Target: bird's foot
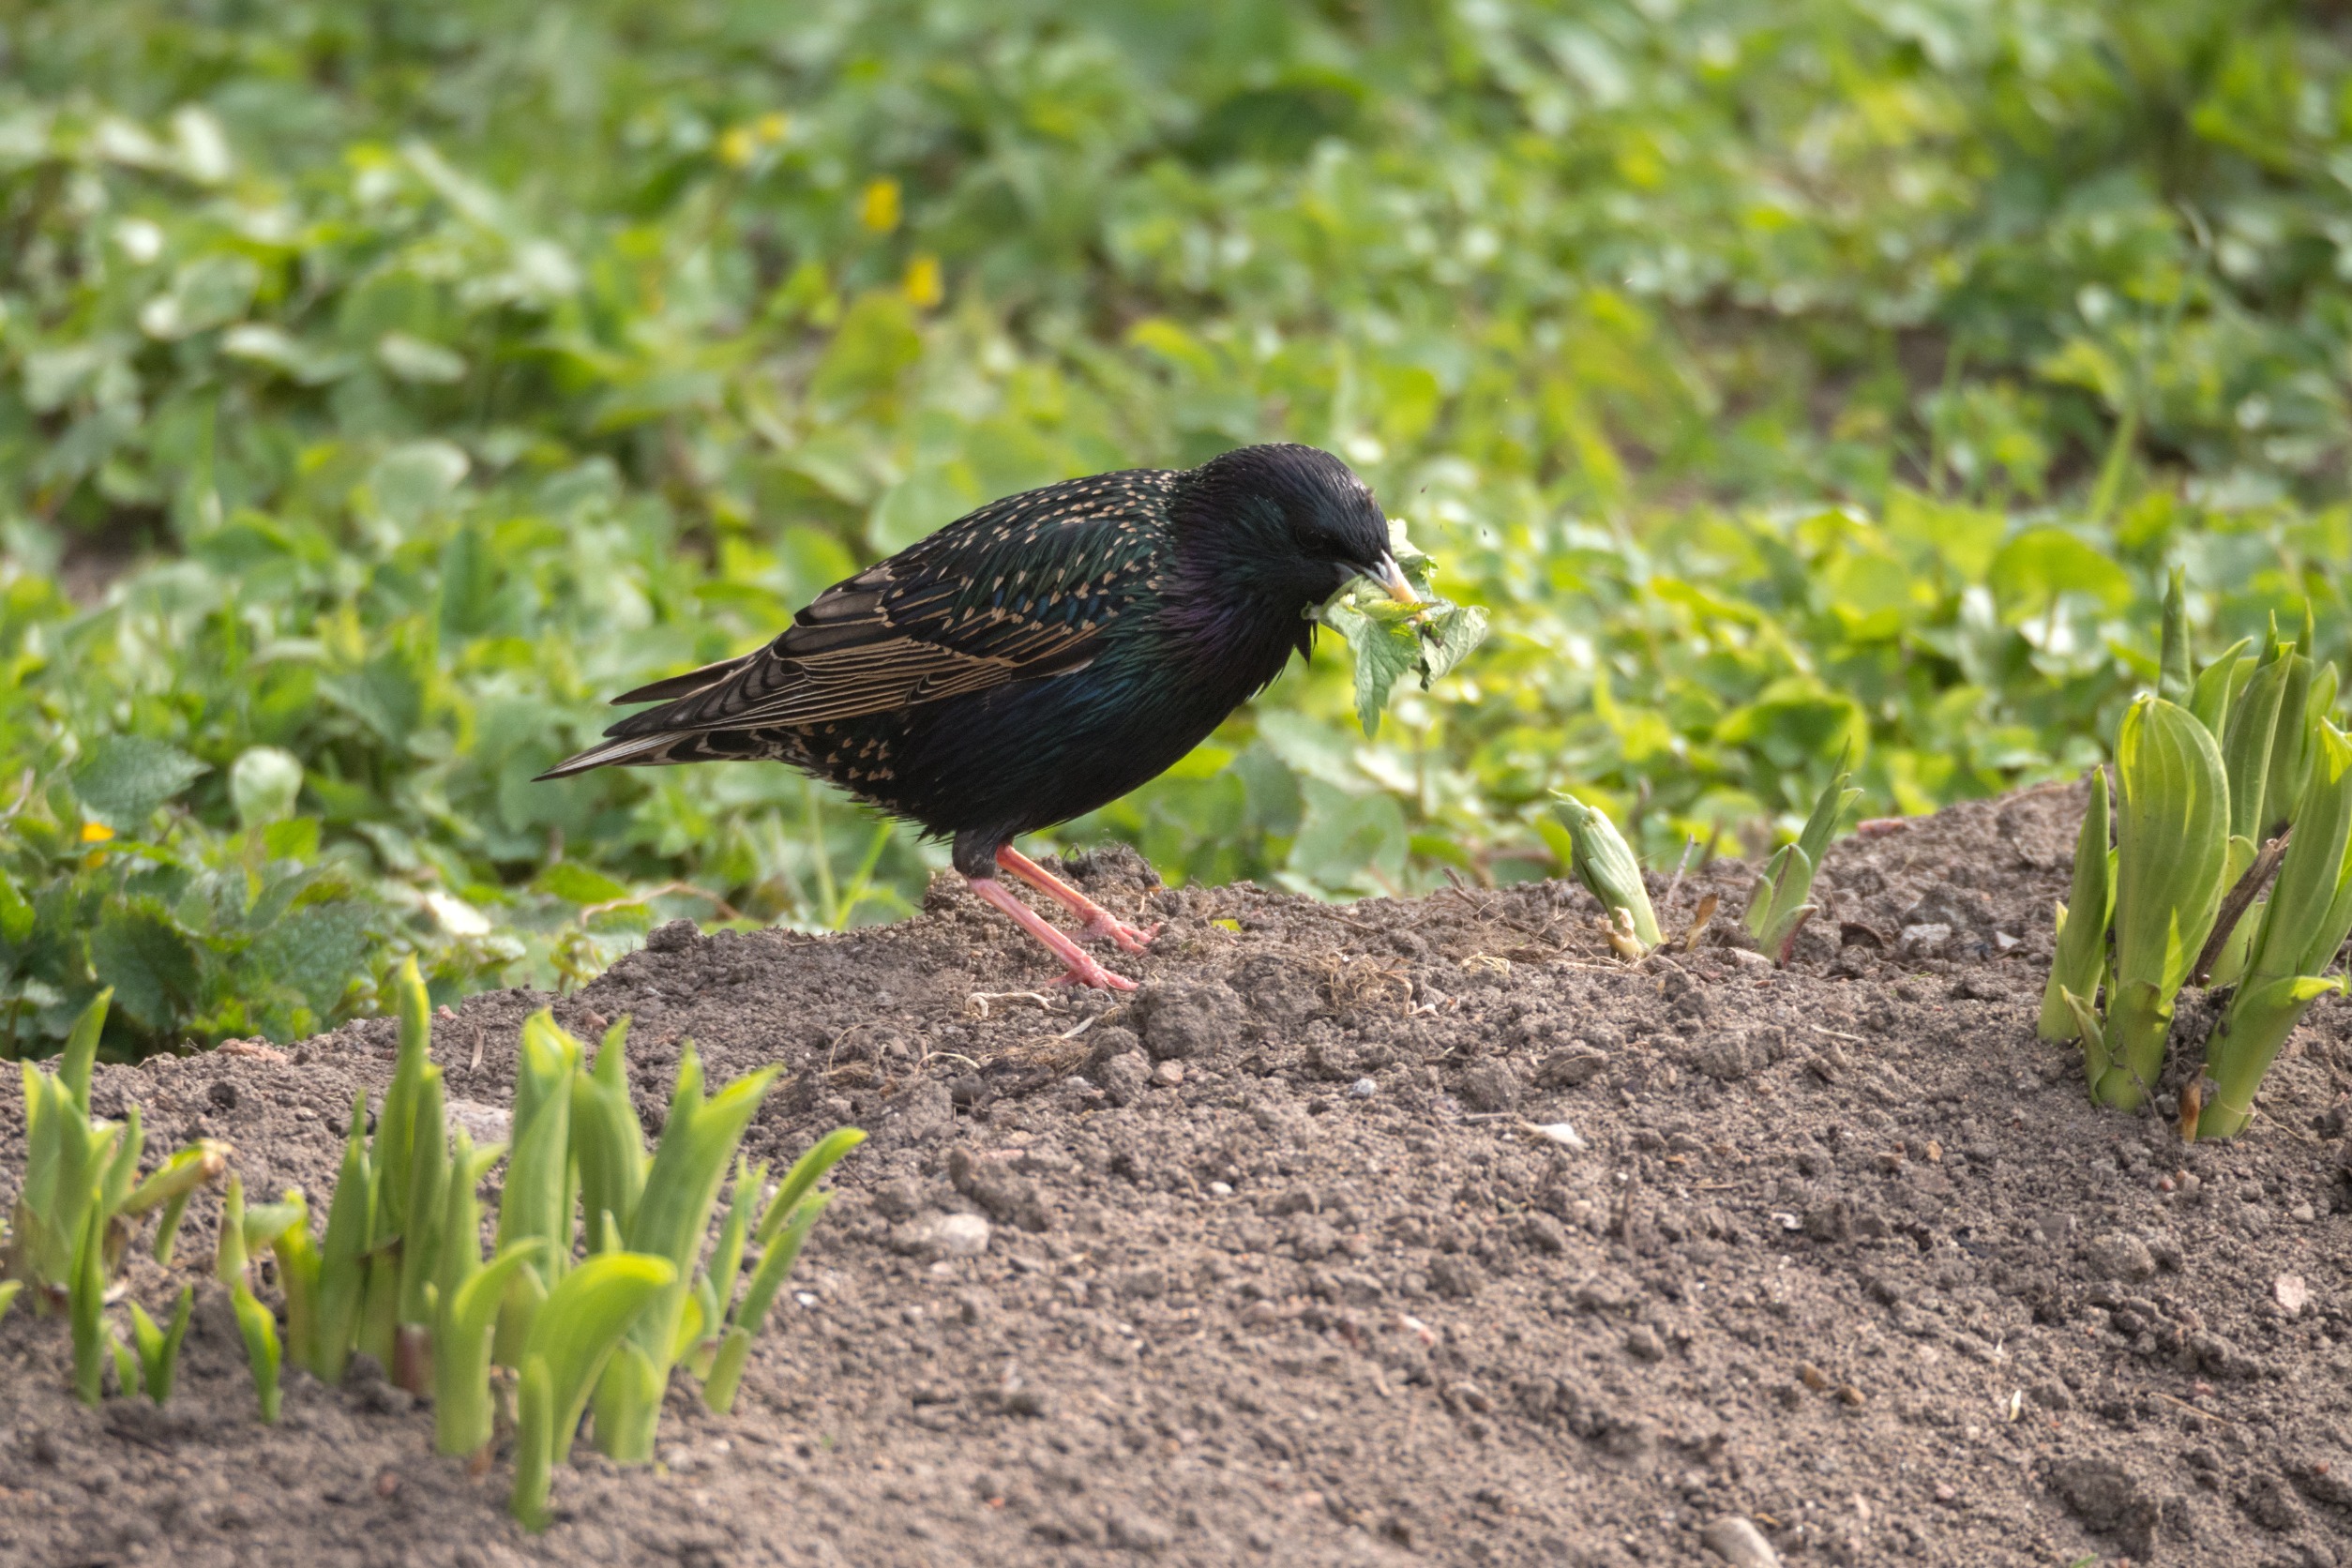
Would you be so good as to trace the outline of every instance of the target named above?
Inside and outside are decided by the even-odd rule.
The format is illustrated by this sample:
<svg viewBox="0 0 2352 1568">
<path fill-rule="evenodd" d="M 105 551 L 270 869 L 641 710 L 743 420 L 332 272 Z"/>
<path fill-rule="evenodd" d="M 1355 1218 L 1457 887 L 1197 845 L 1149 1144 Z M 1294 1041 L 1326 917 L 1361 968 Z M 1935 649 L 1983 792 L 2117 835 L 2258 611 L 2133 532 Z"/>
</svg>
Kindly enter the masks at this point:
<svg viewBox="0 0 2352 1568">
<path fill-rule="evenodd" d="M 1089 956 L 1081 955 L 1065 972 L 1049 982 L 1053 987 L 1084 986 L 1103 990 L 1130 991 L 1138 989 L 1138 982 L 1109 971 Z"/>
<path fill-rule="evenodd" d="M 1007 845 L 997 852 L 996 864 L 1060 902 L 1084 920 L 1080 935 L 1090 938 L 1108 938 L 1122 950 L 1132 953 L 1144 950 L 1161 928 L 1160 922 L 1141 929 L 1124 923 L 1108 910 Z"/>
<path fill-rule="evenodd" d="M 1123 951 L 1133 953 L 1144 951 L 1163 927 L 1163 923 L 1155 922 L 1148 927 L 1138 928 L 1123 922 L 1108 911 L 1098 908 L 1081 929 L 1081 935 L 1088 938 L 1108 938 Z"/>
<path fill-rule="evenodd" d="M 1107 990 L 1135 990 L 1137 983 L 1108 971 L 1070 937 L 1026 906 L 1012 891 L 991 878 L 967 877 L 972 893 L 1014 919 L 1031 937 L 1064 962 L 1067 968 L 1051 985 L 1082 985 Z"/>
</svg>

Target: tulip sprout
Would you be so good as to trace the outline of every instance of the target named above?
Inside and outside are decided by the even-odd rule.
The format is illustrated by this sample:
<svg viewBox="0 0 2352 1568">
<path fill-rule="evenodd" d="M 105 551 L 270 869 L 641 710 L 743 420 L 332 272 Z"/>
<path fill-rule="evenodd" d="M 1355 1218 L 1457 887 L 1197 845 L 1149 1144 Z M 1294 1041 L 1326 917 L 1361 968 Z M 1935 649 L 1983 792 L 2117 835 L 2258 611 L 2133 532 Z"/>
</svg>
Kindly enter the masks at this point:
<svg viewBox="0 0 2352 1568">
<path fill-rule="evenodd" d="M 696 1051 L 685 1046 L 663 1138 L 649 1155 L 627 1089 L 625 1018 L 608 1033 L 590 1068 L 580 1045 L 543 1010 L 525 1021 L 519 1044 L 514 1144 L 477 1149 L 462 1129 L 449 1137 L 439 1067 L 431 1062 L 428 999 L 412 968 L 401 978 L 401 1050 L 372 1142 L 365 1137 L 365 1096 L 354 1105 L 323 1240 L 313 1244 L 300 1194 L 235 1228 L 244 1244 L 277 1249 L 292 1354 L 323 1379 L 338 1378 L 354 1350 L 389 1343 L 393 1375 L 435 1400 L 436 1448 L 452 1456 L 482 1457 L 495 1437 L 494 1368 L 517 1378 L 515 1515 L 535 1529 L 545 1525 L 550 1470 L 565 1458 L 592 1398 L 598 1448 L 627 1462 L 651 1458 L 663 1395 L 679 1361 L 703 1379 L 705 1401 L 722 1411 L 731 1402 L 747 1349 L 827 1197 L 814 1185 L 865 1135 L 843 1128 L 810 1151 L 763 1206 L 764 1169 L 736 1160 L 736 1149 L 776 1076 L 762 1068 L 705 1097 Z M 479 1184 L 504 1153 L 506 1163 L 491 1259 L 484 1261 Z M 257 1385 L 274 1391 L 276 1336 L 247 1327 Z M 731 1163 L 736 1188 L 707 1264 L 703 1246 Z M 224 1238 L 223 1281 L 244 1279 L 243 1252 L 229 1259 Z M 734 1301 L 749 1248 L 760 1251 L 740 1304 Z M 243 1325 L 249 1289 L 233 1282 Z M 586 1217 L 587 1258 L 574 1259 Z"/>
<path fill-rule="evenodd" d="M 2248 1124 L 2258 1083 L 2313 1000 L 2345 985 L 2324 974 L 2352 927 L 2352 744 L 2329 721 L 2339 689 L 2335 668 L 2314 661 L 2311 611 L 2294 641 L 2279 638 L 2275 622 L 2254 655 L 2243 640 L 2199 671 L 2190 660 L 2182 577 L 2176 571 L 2167 593 L 2157 692 L 2144 695 L 2126 712 L 2117 747 L 2116 851 L 2106 854 L 2107 788 L 2096 774 L 2077 846 L 2071 902 L 2063 906 L 2039 1029 L 2044 1039 L 2082 1038 L 2093 1099 L 2129 1110 L 2146 1102 L 2162 1070 L 2178 993 L 2184 984 L 2234 988 L 2209 1043 L 2204 1078 L 2182 1093 L 2182 1138 L 2230 1138 Z M 2257 897 L 2272 872 L 2279 880 L 2266 901 Z"/>
<path fill-rule="evenodd" d="M 1606 814 L 1570 795 L 1558 795 L 1554 812 L 1569 841 L 1567 858 L 1573 876 L 1600 901 L 1607 918 L 1610 943 L 1623 957 L 1638 957 L 1660 944 L 1662 938 L 1637 859 Z"/>
<path fill-rule="evenodd" d="M 1797 935 L 1818 908 L 1809 900 L 1814 879 L 1842 816 L 1862 796 L 1862 791 L 1847 788 L 1847 761 L 1843 757 L 1833 776 L 1819 795 L 1797 840 L 1776 851 L 1752 889 L 1744 919 L 1760 950 L 1785 967 Z"/>
<path fill-rule="evenodd" d="M 400 975 L 400 1052 L 371 1138 L 365 1093 L 355 1098 L 322 1238 L 302 1192 L 249 1206 L 242 1179 L 230 1173 L 212 1273 L 228 1292 L 264 1423 L 278 1419 L 283 1359 L 335 1381 L 357 1350 L 386 1354 L 393 1377 L 436 1402 L 436 1447 L 451 1456 L 485 1456 L 495 1434 L 494 1368 L 505 1367 L 518 1387 L 514 1513 L 535 1530 L 547 1523 L 550 1470 L 566 1457 L 592 1399 L 597 1446 L 626 1462 L 649 1460 L 671 1370 L 683 1361 L 715 1411 L 732 1408 L 749 1349 L 829 1196 L 817 1184 L 865 1135 L 840 1128 L 806 1153 L 776 1189 L 736 1152 L 777 1072 L 761 1068 L 706 1095 L 697 1052 L 684 1046 L 663 1137 L 649 1153 L 627 1089 L 625 1019 L 606 1034 L 594 1064 L 544 1009 L 526 1021 L 520 1044 L 514 1147 L 476 1149 L 463 1130 L 450 1138 L 440 1067 L 431 1061 L 430 1001 L 412 961 Z M 168 1400 L 194 1306 L 194 1288 L 182 1289 L 167 1327 L 132 1303 L 128 1344 L 106 1315 L 111 1274 L 129 1239 L 129 1219 L 159 1209 L 156 1256 L 164 1260 L 190 1194 L 226 1169 L 226 1144 L 196 1142 L 137 1182 L 144 1140 L 135 1106 L 119 1124 L 89 1115 L 89 1087 L 108 999 L 103 993 L 77 1023 L 55 1074 L 25 1065 L 27 1172 L 8 1235 L 0 1313 L 28 1289 L 37 1310 L 68 1316 L 76 1395 L 98 1404 L 110 1368 L 119 1390 Z M 504 1153 L 507 1159 L 492 1259 L 483 1260 L 479 1184 Z M 284 1301 L 284 1323 L 255 1293 L 252 1256 L 272 1251 Z M 734 1186 L 707 1259 L 704 1247 L 731 1167 Z M 587 1257 L 573 1257 L 585 1201 Z"/>
<path fill-rule="evenodd" d="M 2115 861 L 2109 846 L 2110 801 L 2105 770 L 2094 769 L 2090 777 L 2088 801 L 2078 837 L 2069 901 L 2056 906 L 2057 943 L 2039 1023 L 2040 1037 L 2054 1043 L 2079 1038 L 2082 1030 L 2067 995 L 2094 999 L 2105 971 L 2108 923 L 2113 905 Z"/>
<path fill-rule="evenodd" d="M 2352 745 L 2332 724 L 2316 726 L 2312 765 L 2298 811 L 2295 831 L 2280 865 L 2277 882 L 2254 937 L 2248 966 L 2209 1043 L 2205 1073 L 2215 1083 L 2194 1129 L 2198 1138 L 2227 1138 L 2241 1130 L 2251 1117 L 2254 1091 L 2290 1033 L 2317 996 L 2345 990 L 2344 979 L 2321 977 L 2352 929 Z"/>
<path fill-rule="evenodd" d="M 89 1095 L 98 1046 L 112 997 L 110 990 L 100 992 L 77 1018 L 54 1074 L 23 1063 L 26 1146 L 25 1175 L 0 1256 L 0 1311 L 27 1287 L 37 1314 L 67 1313 L 70 1326 L 76 1396 L 94 1406 L 103 1395 L 104 1375 L 111 1364 L 121 1393 L 143 1384 L 158 1400 L 169 1392 L 186 1323 L 186 1304 L 175 1313 L 173 1331 L 160 1330 L 133 1304 L 134 1345 L 127 1348 L 105 1312 L 113 1273 L 128 1245 L 131 1223 L 151 1211 L 161 1211 L 153 1249 L 165 1259 L 192 1193 L 222 1174 L 232 1152 L 225 1143 L 200 1139 L 176 1153 L 142 1182 L 135 1179 L 147 1144 L 137 1105 L 128 1107 L 120 1123 L 93 1117 Z"/>
</svg>

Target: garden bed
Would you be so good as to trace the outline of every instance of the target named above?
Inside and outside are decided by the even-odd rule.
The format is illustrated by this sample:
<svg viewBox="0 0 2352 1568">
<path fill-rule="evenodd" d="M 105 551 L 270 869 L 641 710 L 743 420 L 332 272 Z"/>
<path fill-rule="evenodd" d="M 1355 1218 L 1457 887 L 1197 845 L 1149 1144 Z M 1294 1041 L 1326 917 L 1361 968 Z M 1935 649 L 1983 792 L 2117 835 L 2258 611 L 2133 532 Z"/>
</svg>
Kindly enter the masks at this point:
<svg viewBox="0 0 2352 1568">
<path fill-rule="evenodd" d="M 914 922 L 840 937 L 698 935 L 675 926 L 555 1010 L 579 1033 L 628 1013 L 640 1108 L 657 1116 L 684 1037 L 697 1040 L 714 1083 L 769 1061 L 788 1068 L 746 1147 L 784 1162 L 839 1122 L 868 1129 L 725 1419 L 672 1391 L 657 1468 L 622 1472 L 591 1455 L 555 1479 L 556 1525 L 533 1538 L 506 1517 L 505 1461 L 479 1476 L 432 1455 L 430 1416 L 377 1377 L 329 1389 L 290 1372 L 280 1423 L 261 1427 L 225 1303 L 202 1305 L 172 1404 L 71 1402 L 64 1323 L 18 1309 L 0 1324 L 0 1561 L 37 1563 L 976 1562 L 1699 1562 L 1708 1526 L 1742 1516 L 1788 1561 L 2064 1564 L 2083 1558 L 2251 1565 L 2352 1562 L 2352 1226 L 2344 1180 L 2352 1006 L 2321 1002 L 2269 1079 L 2255 1130 L 2235 1146 L 2182 1148 L 2166 1123 L 2093 1111 L 2073 1049 L 2038 1044 L 2032 1029 L 2082 793 L 2052 788 L 1849 838 L 1828 857 L 1823 904 L 1785 972 L 1726 944 L 1749 872 L 1722 863 L 1655 892 L 1669 933 L 1711 892 L 1724 902 L 1708 940 L 1629 968 L 1607 958 L 1591 898 L 1560 882 L 1334 908 L 1246 887 L 1155 891 L 1123 851 L 1072 864 L 1099 897 L 1168 922 L 1127 1000 L 1036 990 L 1045 961 L 1007 923 L 946 883 Z M 279 1054 L 246 1048 L 98 1074 L 96 1110 L 140 1102 L 159 1148 L 198 1134 L 230 1139 L 251 1192 L 329 1188 L 353 1090 L 386 1081 L 396 1027 L 373 1019 Z M 544 996 L 480 995 L 435 1024 L 453 1115 L 497 1138 L 521 1019 Z M 200 1199 L 179 1248 L 183 1269 L 207 1259 L 217 1203 Z M 1 1189 L 21 1169 L 21 1102 L 0 1104 Z M 153 1308 L 168 1285 L 143 1259 L 130 1289 Z"/>
</svg>

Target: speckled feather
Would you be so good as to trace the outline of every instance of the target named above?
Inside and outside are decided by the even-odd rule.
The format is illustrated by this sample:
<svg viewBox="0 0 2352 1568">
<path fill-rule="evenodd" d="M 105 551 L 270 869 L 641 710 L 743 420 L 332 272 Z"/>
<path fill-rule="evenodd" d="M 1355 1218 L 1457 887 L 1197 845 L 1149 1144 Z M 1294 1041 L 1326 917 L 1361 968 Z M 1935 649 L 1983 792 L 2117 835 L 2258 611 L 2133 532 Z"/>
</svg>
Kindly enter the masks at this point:
<svg viewBox="0 0 2352 1568">
<path fill-rule="evenodd" d="M 753 653 L 641 687 L 614 701 L 662 703 L 613 724 L 608 741 L 559 764 L 547 777 L 599 767 L 764 758 L 805 767 L 957 844 L 957 864 L 970 873 L 1015 836 L 1095 808 L 1169 767 L 1312 640 L 1306 611 L 1381 556 L 1387 529 L 1368 493 L 1337 459 L 1304 446 L 1246 447 L 1191 471 L 1136 470 L 1066 481 L 994 502 L 822 593 L 775 641 Z"/>
</svg>

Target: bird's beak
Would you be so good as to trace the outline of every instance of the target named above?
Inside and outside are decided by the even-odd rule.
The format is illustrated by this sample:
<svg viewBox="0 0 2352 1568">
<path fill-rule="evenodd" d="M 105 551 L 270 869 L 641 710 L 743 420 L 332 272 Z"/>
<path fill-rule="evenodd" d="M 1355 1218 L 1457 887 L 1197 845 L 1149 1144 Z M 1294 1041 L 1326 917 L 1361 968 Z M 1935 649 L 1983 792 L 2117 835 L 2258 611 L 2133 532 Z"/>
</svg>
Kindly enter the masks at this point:
<svg viewBox="0 0 2352 1568">
<path fill-rule="evenodd" d="M 1385 553 L 1380 557 L 1377 578 L 1394 600 L 1406 605 L 1418 605 L 1423 601 L 1392 555 Z"/>
</svg>

